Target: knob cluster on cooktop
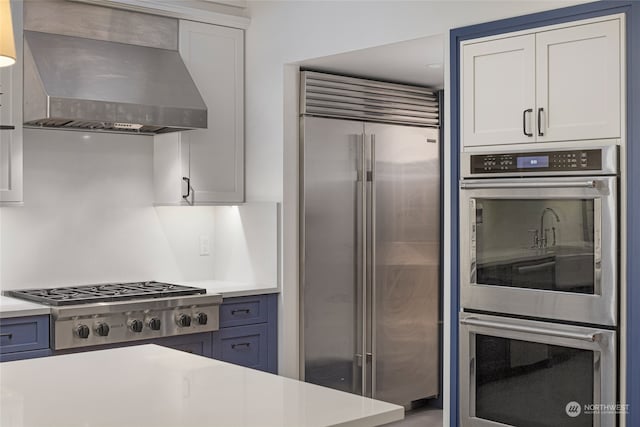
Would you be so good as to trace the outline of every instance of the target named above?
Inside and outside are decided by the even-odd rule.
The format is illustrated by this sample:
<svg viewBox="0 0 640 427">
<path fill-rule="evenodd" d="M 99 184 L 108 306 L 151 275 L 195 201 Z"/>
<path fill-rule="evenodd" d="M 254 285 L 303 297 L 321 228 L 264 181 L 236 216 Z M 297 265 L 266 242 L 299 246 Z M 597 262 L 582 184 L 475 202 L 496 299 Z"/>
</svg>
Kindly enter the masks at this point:
<svg viewBox="0 0 640 427">
<path fill-rule="evenodd" d="M 191 326 L 192 320 L 194 320 L 190 315 L 183 313 L 176 316 L 176 321 L 177 325 L 183 327 L 187 327 Z M 208 321 L 208 317 L 206 313 L 199 312 L 195 316 L 195 321 L 200 325 L 206 325 Z"/>
<path fill-rule="evenodd" d="M 150 314 L 145 317 L 129 317 L 123 325 L 121 321 L 113 323 L 115 319 L 96 320 L 95 323 L 86 322 L 89 324 L 80 323 L 73 326 L 73 333 L 75 337 L 82 339 L 87 339 L 92 335 L 99 337 L 107 337 L 111 338 L 113 334 L 120 335 L 122 327 L 131 334 L 135 335 L 140 334 L 146 330 L 157 331 L 161 331 L 163 324 L 162 315 L 157 316 Z M 193 325 L 198 326 L 203 326 L 208 324 L 208 314 L 204 312 L 197 312 L 193 313 L 177 313 L 175 316 L 175 323 L 180 328 L 189 328 Z"/>
</svg>

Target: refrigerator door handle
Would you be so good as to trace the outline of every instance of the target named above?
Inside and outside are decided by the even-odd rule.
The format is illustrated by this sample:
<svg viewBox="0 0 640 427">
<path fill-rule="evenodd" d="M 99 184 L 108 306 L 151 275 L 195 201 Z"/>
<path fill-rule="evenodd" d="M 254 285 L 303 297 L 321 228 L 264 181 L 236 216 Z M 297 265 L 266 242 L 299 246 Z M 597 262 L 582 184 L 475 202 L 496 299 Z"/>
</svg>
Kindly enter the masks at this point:
<svg viewBox="0 0 640 427">
<path fill-rule="evenodd" d="M 368 310 L 367 309 L 367 287 L 368 265 L 368 251 L 367 220 L 368 216 L 367 201 L 367 149 L 365 140 L 366 136 L 364 132 L 361 135 L 361 161 L 359 166 L 361 170 L 361 179 L 360 183 L 361 189 L 361 225 L 359 229 L 361 245 L 361 279 L 360 283 L 362 295 L 362 307 L 361 320 L 362 324 L 361 335 L 361 353 L 367 352 L 367 339 L 366 335 Z M 368 381 L 367 374 L 367 361 L 360 356 L 362 361 L 361 366 L 362 388 L 362 394 L 366 393 Z"/>
<path fill-rule="evenodd" d="M 375 358 L 376 340 L 376 314 L 376 219 L 376 134 L 371 134 L 370 164 L 371 176 L 370 185 L 371 191 L 369 201 L 370 217 L 370 232 L 369 241 L 370 249 L 369 270 L 370 274 L 369 278 L 370 282 L 370 329 L 371 333 L 370 342 L 370 353 L 368 353 L 370 366 L 371 397 L 375 399 L 376 387 L 376 362 Z"/>
</svg>

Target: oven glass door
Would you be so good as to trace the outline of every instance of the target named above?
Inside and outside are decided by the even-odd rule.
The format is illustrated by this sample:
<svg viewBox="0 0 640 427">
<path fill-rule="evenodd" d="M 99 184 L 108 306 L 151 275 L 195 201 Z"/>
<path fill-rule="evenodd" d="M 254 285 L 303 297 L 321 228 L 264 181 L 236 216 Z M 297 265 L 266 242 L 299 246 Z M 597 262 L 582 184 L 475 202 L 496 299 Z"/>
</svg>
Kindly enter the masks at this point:
<svg viewBox="0 0 640 427">
<path fill-rule="evenodd" d="M 461 316 L 461 418 L 462 426 L 510 425 L 521 427 L 577 427 L 614 426 L 616 415 L 593 410 L 593 404 L 615 404 L 615 332 L 611 331 L 480 315 L 465 314 Z"/>
<path fill-rule="evenodd" d="M 615 325 L 616 251 L 616 177 L 599 177 L 594 178 L 495 180 L 466 181 L 461 192 L 463 205 L 463 243 L 461 256 L 463 284 L 463 307 L 483 310 L 600 324 Z M 558 304 L 556 298 L 559 293 L 567 301 L 585 301 L 572 305 Z M 597 317 L 588 319 L 594 312 Z"/>
</svg>

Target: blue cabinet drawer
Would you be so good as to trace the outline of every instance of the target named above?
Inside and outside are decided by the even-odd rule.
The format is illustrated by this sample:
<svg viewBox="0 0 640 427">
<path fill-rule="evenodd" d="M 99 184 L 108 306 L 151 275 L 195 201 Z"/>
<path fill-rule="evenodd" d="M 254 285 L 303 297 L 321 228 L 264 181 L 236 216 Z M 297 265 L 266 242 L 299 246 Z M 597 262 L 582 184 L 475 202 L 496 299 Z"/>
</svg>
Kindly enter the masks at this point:
<svg viewBox="0 0 640 427">
<path fill-rule="evenodd" d="M 0 354 L 20 352 L 45 349 L 49 349 L 49 316 L 45 315 L 43 316 L 33 316 L 12 318 L 0 319 Z"/>
<path fill-rule="evenodd" d="M 259 296 L 239 297 L 224 300 L 220 308 L 220 328 L 222 328 L 268 322 L 268 308 L 267 299 L 268 295 L 257 295 Z"/>
<path fill-rule="evenodd" d="M 212 333 L 197 333 L 199 334 L 194 334 L 172 337 L 168 337 L 149 341 L 149 342 L 182 351 L 207 357 L 212 357 Z"/>
<path fill-rule="evenodd" d="M 255 325 L 250 325 L 226 328 L 222 329 L 214 334 L 213 350 L 215 359 L 247 367 L 266 371 L 269 369 L 268 335 L 268 329 L 267 324 L 259 324 Z"/>
</svg>

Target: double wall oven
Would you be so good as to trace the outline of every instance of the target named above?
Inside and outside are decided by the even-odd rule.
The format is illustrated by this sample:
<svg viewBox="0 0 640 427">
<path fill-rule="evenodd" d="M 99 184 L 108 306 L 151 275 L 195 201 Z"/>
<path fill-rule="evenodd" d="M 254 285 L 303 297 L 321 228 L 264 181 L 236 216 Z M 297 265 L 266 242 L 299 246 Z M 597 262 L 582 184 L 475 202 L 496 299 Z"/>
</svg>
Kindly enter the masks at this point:
<svg viewBox="0 0 640 427">
<path fill-rule="evenodd" d="M 618 319 L 618 147 L 612 144 L 579 149 L 566 148 L 488 153 L 464 153 L 462 157 L 460 189 L 461 232 L 460 273 L 460 332 L 461 422 L 463 426 L 616 426 L 616 330 Z"/>
</svg>

